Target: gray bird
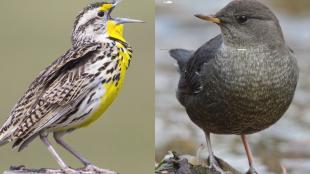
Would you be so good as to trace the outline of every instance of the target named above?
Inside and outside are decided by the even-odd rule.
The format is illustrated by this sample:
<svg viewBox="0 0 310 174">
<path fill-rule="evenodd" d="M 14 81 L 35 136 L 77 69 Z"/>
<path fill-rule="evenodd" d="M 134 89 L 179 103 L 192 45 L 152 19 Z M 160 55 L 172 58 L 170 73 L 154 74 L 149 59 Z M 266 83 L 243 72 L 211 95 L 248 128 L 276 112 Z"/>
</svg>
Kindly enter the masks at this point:
<svg viewBox="0 0 310 174">
<path fill-rule="evenodd" d="M 278 20 L 271 10 L 266 6 L 255 0 L 234 0 L 213 16 L 199 15 L 194 15 L 201 19 L 215 23 L 220 27 L 221 33 L 203 45 L 197 51 L 192 51 L 181 49 L 176 49 L 170 50 L 170 55 L 177 60 L 180 74 L 180 78 L 177 93 L 177 97 L 179 101 L 185 108 L 191 120 L 205 132 L 209 156 L 210 167 L 222 174 L 223 172 L 218 166 L 212 150 L 210 139 L 210 133 L 221 134 L 232 134 L 241 135 L 243 144 L 244 144 L 250 168 L 247 173 L 253 174 L 257 173 L 254 168 L 253 163 L 253 158 L 245 135 L 254 133 L 265 129 L 277 122 L 287 110 L 293 98 L 297 83 L 298 77 L 298 68 L 297 63 L 292 51 L 286 44 Z"/>
</svg>

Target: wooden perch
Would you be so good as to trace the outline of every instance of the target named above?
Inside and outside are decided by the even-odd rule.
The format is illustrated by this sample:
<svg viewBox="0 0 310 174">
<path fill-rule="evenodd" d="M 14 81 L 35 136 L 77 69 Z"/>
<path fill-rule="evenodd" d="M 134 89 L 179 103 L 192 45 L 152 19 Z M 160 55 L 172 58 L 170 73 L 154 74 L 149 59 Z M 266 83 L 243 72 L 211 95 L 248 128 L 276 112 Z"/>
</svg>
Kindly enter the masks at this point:
<svg viewBox="0 0 310 174">
<path fill-rule="evenodd" d="M 44 168 L 40 169 L 28 169 L 24 167 L 26 166 L 19 166 L 17 167 L 11 167 L 9 170 L 4 172 L 3 174 L 117 174 L 117 172 L 112 171 L 104 169 L 96 169 L 90 168 L 92 169 L 86 168 L 82 168 L 70 171 L 66 171 L 59 169 L 48 169 Z"/>
<path fill-rule="evenodd" d="M 189 160 L 189 159 L 185 157 L 179 156 L 174 152 L 169 152 L 164 158 L 160 164 L 158 164 L 155 170 L 155 174 L 217 174 L 219 173 L 212 172 L 210 169 L 199 164 L 192 164 Z M 223 160 L 216 157 L 217 160 L 220 168 L 228 174 L 242 174 L 242 173 L 235 169 Z"/>
</svg>

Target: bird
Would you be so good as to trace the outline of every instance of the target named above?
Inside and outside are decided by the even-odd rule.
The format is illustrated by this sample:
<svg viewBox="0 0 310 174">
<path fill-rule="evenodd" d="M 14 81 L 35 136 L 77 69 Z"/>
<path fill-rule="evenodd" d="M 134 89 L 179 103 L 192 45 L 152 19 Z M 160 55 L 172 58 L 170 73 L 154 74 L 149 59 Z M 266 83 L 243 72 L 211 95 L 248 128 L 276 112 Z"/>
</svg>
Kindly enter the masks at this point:
<svg viewBox="0 0 310 174">
<path fill-rule="evenodd" d="M 101 170 L 74 150 L 63 140 L 63 136 L 79 128 L 85 127 L 96 121 L 106 110 L 111 104 L 117 95 L 123 85 L 127 70 L 130 64 L 132 55 L 132 49 L 124 37 L 124 24 L 129 23 L 141 23 L 144 21 L 126 18 L 113 18 L 111 14 L 114 8 L 118 5 L 120 1 L 115 1 L 111 2 L 101 2 L 93 3 L 84 8 L 77 16 L 74 24 L 71 38 L 72 46 L 68 51 L 57 59 L 50 65 L 41 71 L 11 111 L 6 121 L 0 129 L 0 144 L 3 145 L 13 141 L 13 149 L 22 150 L 38 136 L 46 146 L 61 168 L 69 173 L 75 171 L 65 163 L 48 140 L 48 135 L 52 134 L 57 143 L 69 152 L 85 165 L 86 169 Z"/>
<path fill-rule="evenodd" d="M 277 122 L 283 115 L 291 104 L 295 91 L 298 80 L 299 72 L 296 57 L 285 41 L 281 27 L 277 18 L 270 8 L 264 4 L 256 0 L 233 0 L 220 10 L 214 15 L 197 14 L 195 16 L 203 20 L 217 24 L 221 32 L 196 50 L 190 50 L 178 48 L 169 50 L 170 55 L 177 61 L 178 69 L 180 76 L 176 94 L 178 100 L 185 109 L 191 121 L 204 131 L 209 155 L 209 163 L 208 167 L 219 173 L 225 173 L 219 167 L 213 152 L 210 138 L 210 134 L 231 134 L 240 135 L 247 155 L 249 166 L 248 174 L 252 174 L 257 173 L 253 163 L 253 156 L 246 135 L 255 133 L 264 130 Z"/>
</svg>

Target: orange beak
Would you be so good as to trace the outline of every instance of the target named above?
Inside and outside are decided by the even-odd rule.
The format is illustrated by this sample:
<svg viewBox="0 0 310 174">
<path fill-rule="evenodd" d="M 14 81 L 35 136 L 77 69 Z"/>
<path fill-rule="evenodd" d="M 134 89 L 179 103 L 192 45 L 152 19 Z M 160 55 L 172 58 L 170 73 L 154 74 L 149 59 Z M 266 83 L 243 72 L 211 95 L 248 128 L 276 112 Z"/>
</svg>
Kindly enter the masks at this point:
<svg viewBox="0 0 310 174">
<path fill-rule="evenodd" d="M 222 21 L 218 18 L 211 15 L 206 15 L 196 14 L 195 16 L 203 20 L 204 20 L 218 24 L 222 23 L 220 22 Z"/>
</svg>

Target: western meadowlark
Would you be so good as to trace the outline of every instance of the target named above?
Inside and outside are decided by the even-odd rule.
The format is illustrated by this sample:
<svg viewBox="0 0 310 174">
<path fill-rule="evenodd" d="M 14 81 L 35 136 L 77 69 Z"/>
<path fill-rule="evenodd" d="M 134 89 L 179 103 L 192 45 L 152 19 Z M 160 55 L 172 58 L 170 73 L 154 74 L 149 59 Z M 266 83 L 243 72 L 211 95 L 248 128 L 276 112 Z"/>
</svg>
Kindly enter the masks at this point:
<svg viewBox="0 0 310 174">
<path fill-rule="evenodd" d="M 65 170 L 71 170 L 60 157 L 54 149 L 48 140 L 49 133 L 53 133 L 56 142 L 71 153 L 82 162 L 87 167 L 96 167 L 76 152 L 63 141 L 62 136 L 78 128 L 84 127 L 97 120 L 113 101 L 123 84 L 127 69 L 130 63 L 132 54 L 132 50 L 124 38 L 123 33 L 125 23 L 139 23 L 144 21 L 124 18 L 112 18 L 110 14 L 119 1 L 113 2 L 101 2 L 92 4 L 86 7 L 76 18 L 72 35 L 72 48 L 42 71 L 31 84 L 25 94 L 18 102 L 11 111 L 7 120 L 0 130 L 0 144 L 5 144 L 14 141 L 13 148 L 18 148 L 19 152 L 23 149 L 35 138 L 39 136 L 42 141 L 57 161 L 61 168 Z"/>
</svg>

